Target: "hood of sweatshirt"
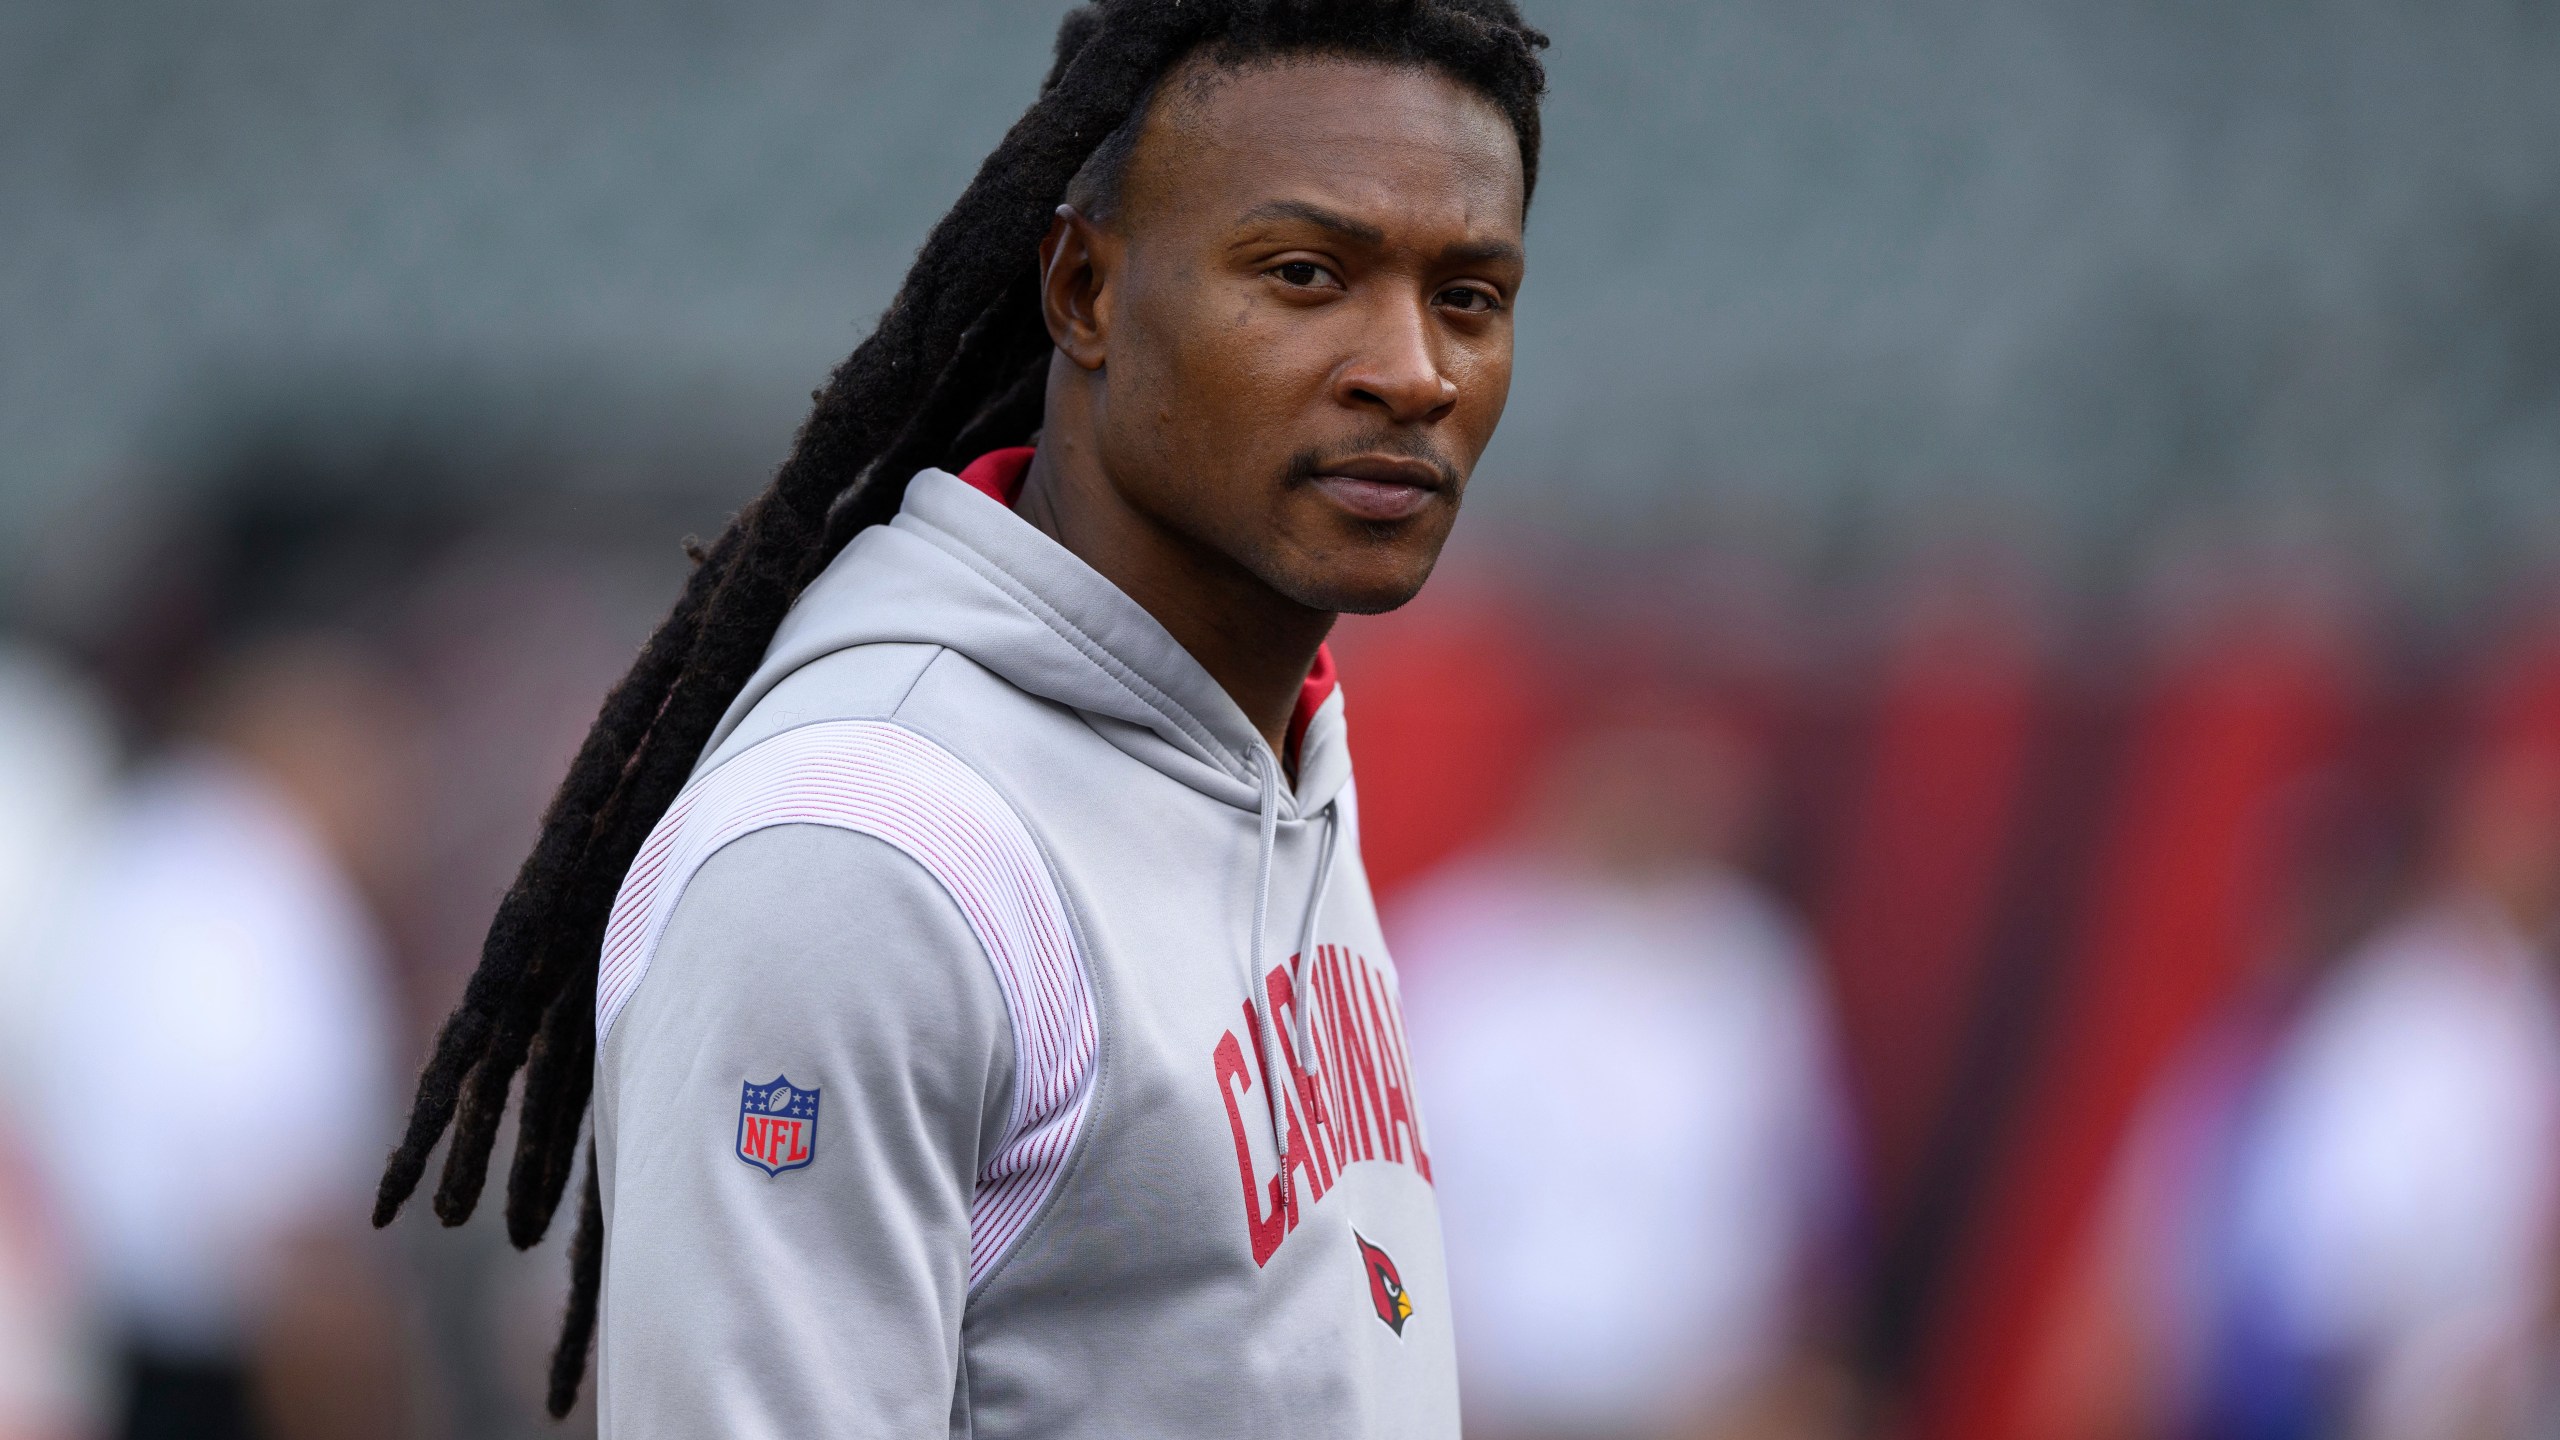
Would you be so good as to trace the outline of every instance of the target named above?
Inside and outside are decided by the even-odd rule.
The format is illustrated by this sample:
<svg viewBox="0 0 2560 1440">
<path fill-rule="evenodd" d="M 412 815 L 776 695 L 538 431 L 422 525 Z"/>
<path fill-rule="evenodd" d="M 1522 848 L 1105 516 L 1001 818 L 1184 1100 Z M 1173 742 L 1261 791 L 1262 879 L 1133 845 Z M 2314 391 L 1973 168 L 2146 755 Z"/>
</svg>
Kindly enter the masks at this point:
<svg viewBox="0 0 2560 1440">
<path fill-rule="evenodd" d="M 800 597 L 706 747 L 706 759 L 716 754 L 753 706 L 792 672 L 845 648 L 873 643 L 925 643 L 954 649 L 1024 691 L 1070 708 L 1117 748 L 1206 796 L 1249 813 L 1264 809 L 1268 746 L 1231 696 L 1152 615 L 1091 566 L 1011 511 L 1034 451 L 1023 448 L 990 453 L 958 475 L 931 468 L 913 478 L 896 518 L 858 534 Z M 1331 657 L 1320 650 L 1290 727 L 1297 750 L 1295 783 L 1278 786 L 1277 820 L 1312 818 L 1334 801 L 1350 778 L 1351 768 Z"/>
</svg>

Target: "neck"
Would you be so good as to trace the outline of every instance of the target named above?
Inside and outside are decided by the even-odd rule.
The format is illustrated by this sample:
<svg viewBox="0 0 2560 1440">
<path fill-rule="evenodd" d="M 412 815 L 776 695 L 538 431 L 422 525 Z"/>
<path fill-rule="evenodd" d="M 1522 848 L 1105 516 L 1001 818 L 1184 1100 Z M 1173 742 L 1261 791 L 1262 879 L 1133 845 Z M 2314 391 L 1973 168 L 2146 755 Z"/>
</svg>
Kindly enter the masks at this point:
<svg viewBox="0 0 2560 1440">
<path fill-rule="evenodd" d="M 1277 755 L 1286 755 L 1285 735 L 1306 678 L 1336 616 L 1285 598 L 1232 558 L 1136 510 L 1108 479 L 1091 447 L 1054 433 L 1043 437 L 1014 508 L 1023 518 L 1083 560 L 1146 609 L 1224 689 Z"/>
</svg>

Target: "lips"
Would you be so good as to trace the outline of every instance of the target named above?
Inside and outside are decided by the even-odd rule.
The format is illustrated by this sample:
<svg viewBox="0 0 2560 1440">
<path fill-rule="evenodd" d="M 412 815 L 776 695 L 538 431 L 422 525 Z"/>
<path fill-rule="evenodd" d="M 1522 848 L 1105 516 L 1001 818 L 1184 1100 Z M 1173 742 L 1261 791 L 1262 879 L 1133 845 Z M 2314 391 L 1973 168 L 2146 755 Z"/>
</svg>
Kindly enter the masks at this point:
<svg viewBox="0 0 2560 1440">
<path fill-rule="evenodd" d="M 1424 510 L 1447 485 L 1439 469 L 1421 460 L 1389 456 L 1361 456 L 1326 462 L 1310 483 L 1355 517 L 1370 522 L 1390 522 L 1408 519 Z"/>
</svg>

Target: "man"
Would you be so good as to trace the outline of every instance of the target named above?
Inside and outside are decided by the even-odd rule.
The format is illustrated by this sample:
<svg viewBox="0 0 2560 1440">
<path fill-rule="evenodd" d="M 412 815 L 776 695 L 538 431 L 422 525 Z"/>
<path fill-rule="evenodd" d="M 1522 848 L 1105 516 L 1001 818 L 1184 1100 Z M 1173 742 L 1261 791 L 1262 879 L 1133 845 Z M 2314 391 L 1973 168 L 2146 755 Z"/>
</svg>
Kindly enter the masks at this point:
<svg viewBox="0 0 2560 1440">
<path fill-rule="evenodd" d="M 439 1214 L 471 1213 L 513 1070 L 528 1074 L 508 1216 L 519 1242 L 539 1236 L 564 1186 L 592 1076 L 596 1141 L 552 1403 L 567 1408 L 601 1303 L 600 1424 L 606 1435 L 1456 1434 L 1454 1375 L 1426 1134 L 1415 1106 L 1394 981 L 1361 869 L 1341 705 L 1321 646 L 1335 614 L 1394 608 L 1424 583 L 1504 404 L 1538 141 L 1539 37 L 1504 0 L 1103 0 L 1068 17 L 1044 93 L 935 233 L 874 336 L 838 371 L 774 484 L 718 542 L 589 737 L 429 1066 L 376 1216 L 388 1220 L 453 1122 Z"/>
</svg>

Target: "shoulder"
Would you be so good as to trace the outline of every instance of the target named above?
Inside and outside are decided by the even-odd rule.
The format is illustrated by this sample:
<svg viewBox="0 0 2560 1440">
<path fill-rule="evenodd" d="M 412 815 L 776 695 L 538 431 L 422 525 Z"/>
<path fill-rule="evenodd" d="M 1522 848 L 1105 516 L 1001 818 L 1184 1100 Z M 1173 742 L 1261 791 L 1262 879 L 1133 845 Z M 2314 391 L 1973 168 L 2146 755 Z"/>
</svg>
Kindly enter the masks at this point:
<svg viewBox="0 0 2560 1440">
<path fill-rule="evenodd" d="M 833 1016 L 940 1012 L 979 992 L 993 996 L 978 944 L 956 902 L 915 857 L 893 843 L 855 829 L 790 820 L 745 831 L 700 858 L 667 888 L 644 961 L 625 975 L 614 968 L 616 932 L 608 938 L 599 1009 L 600 1028 L 610 1030 L 646 974 L 654 999 L 696 1017 L 762 1007 Z"/>
<path fill-rule="evenodd" d="M 717 738 L 696 767 L 697 782 L 741 754 L 786 731 L 820 721 L 856 718 L 882 718 L 897 714 L 926 672 L 952 652 L 929 642 L 855 644 L 815 658 L 774 682 Z"/>
<path fill-rule="evenodd" d="M 1035 990 L 1058 989 L 1065 977 L 1048 971 L 1080 971 L 1062 896 L 1037 844 L 1016 810 L 977 770 L 941 743 L 893 719 L 839 717 L 797 725 L 761 739 L 697 776 L 658 823 L 630 870 L 611 916 L 599 976 L 597 1027 L 605 1037 L 679 919 L 708 945 L 782 955 L 825 936 L 878 936 L 884 914 L 900 914 L 925 931 L 908 947 L 943 958 L 965 953 L 1013 999 L 1017 984 Z"/>
</svg>

